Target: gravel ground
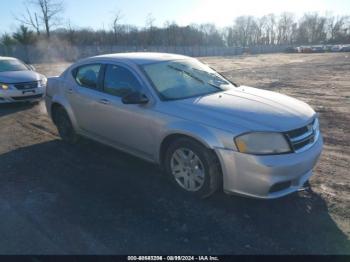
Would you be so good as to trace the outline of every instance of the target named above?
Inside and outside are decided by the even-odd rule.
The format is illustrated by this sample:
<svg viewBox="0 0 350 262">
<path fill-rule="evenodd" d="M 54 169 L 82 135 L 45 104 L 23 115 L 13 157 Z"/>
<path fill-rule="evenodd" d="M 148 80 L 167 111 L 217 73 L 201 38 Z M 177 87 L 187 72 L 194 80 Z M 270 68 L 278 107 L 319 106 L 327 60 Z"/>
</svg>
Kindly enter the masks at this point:
<svg viewBox="0 0 350 262">
<path fill-rule="evenodd" d="M 322 130 L 325 138 L 325 150 L 311 181 L 312 189 L 294 194 L 278 200 L 268 201 L 255 200 L 218 193 L 205 201 L 190 198 L 182 194 L 166 180 L 156 166 L 86 139 L 76 146 L 69 146 L 61 142 L 53 125 L 47 116 L 44 105 L 1 105 L 0 110 L 0 254 L 214 254 L 350 254 L 350 98 L 350 54 L 334 54 L 282 54 L 201 59 L 238 83 L 276 91 L 291 95 L 311 104 L 320 113 Z M 37 65 L 38 71 L 50 75 L 59 74 L 68 64 L 55 64 Z"/>
</svg>

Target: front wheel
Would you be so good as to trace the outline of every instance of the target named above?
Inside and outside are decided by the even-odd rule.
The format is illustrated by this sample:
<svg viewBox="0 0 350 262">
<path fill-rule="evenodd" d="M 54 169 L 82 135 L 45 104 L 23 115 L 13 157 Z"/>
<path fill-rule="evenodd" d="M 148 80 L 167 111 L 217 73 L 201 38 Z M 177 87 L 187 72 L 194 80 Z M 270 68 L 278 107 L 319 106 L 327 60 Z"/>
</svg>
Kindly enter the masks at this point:
<svg viewBox="0 0 350 262">
<path fill-rule="evenodd" d="M 181 138 L 172 143 L 167 150 L 164 163 L 166 172 L 173 182 L 176 185 L 184 191 L 190 194 L 203 198 L 209 197 L 211 195 L 220 187 L 221 175 L 220 166 L 214 152 L 213 152 L 194 140 L 186 138 Z"/>
</svg>

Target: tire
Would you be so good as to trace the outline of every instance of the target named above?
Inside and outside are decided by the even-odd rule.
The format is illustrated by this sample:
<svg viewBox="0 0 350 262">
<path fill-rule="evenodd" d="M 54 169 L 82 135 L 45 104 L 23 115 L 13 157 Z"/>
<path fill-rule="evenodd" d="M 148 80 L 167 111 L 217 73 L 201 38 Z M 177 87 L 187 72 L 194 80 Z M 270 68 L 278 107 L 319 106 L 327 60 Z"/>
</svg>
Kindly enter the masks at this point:
<svg viewBox="0 0 350 262">
<path fill-rule="evenodd" d="M 78 140 L 78 136 L 75 131 L 70 119 L 66 111 L 62 107 L 58 107 L 54 112 L 54 122 L 58 130 L 60 136 L 63 141 L 70 144 L 76 144 Z"/>
<path fill-rule="evenodd" d="M 222 183 L 222 175 L 220 165 L 215 154 L 200 143 L 190 138 L 180 138 L 172 143 L 166 150 L 163 166 L 166 173 L 173 183 L 179 188 L 191 195 L 201 198 L 207 198 L 216 192 Z"/>
</svg>

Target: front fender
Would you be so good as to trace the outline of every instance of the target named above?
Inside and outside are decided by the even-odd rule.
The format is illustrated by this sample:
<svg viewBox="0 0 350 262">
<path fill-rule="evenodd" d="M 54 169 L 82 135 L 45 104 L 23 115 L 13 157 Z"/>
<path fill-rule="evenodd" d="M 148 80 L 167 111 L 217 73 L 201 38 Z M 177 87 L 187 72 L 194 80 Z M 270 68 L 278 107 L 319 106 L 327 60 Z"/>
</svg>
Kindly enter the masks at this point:
<svg viewBox="0 0 350 262">
<path fill-rule="evenodd" d="M 172 135 L 184 135 L 192 138 L 200 142 L 205 146 L 210 149 L 220 148 L 224 148 L 225 146 L 219 138 L 215 131 L 205 126 L 194 122 L 182 121 L 179 121 L 170 123 L 164 127 L 164 131 L 159 139 L 159 143 L 157 147 L 158 150 L 156 155 L 160 157 L 160 152 L 163 141 L 168 137 Z"/>
</svg>

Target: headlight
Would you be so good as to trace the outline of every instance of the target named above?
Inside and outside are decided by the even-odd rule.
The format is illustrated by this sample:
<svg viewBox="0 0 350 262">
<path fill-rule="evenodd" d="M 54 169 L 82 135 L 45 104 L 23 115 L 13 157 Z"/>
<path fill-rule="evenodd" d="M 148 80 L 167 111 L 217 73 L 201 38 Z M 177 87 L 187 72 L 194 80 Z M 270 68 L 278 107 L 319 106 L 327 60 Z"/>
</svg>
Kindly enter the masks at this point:
<svg viewBox="0 0 350 262">
<path fill-rule="evenodd" d="M 319 138 L 320 136 L 320 125 L 319 120 L 320 119 L 316 118 L 313 125 L 313 129 L 315 134 L 315 140 L 316 142 Z"/>
<path fill-rule="evenodd" d="M 314 131 L 316 131 L 316 132 L 320 130 L 320 127 L 319 120 L 317 117 L 314 122 L 313 127 Z"/>
<path fill-rule="evenodd" d="M 39 81 L 41 86 L 44 87 L 47 85 L 47 78 L 46 77 L 42 77 L 40 81 Z"/>
<path fill-rule="evenodd" d="M 10 88 L 8 84 L 2 83 L 0 83 L 0 90 L 8 90 Z"/>
<path fill-rule="evenodd" d="M 263 155 L 276 154 L 291 153 L 292 151 L 284 135 L 280 133 L 257 132 L 255 133 L 250 133 L 239 136 L 235 138 L 235 142 L 239 152 L 248 154 Z"/>
</svg>

